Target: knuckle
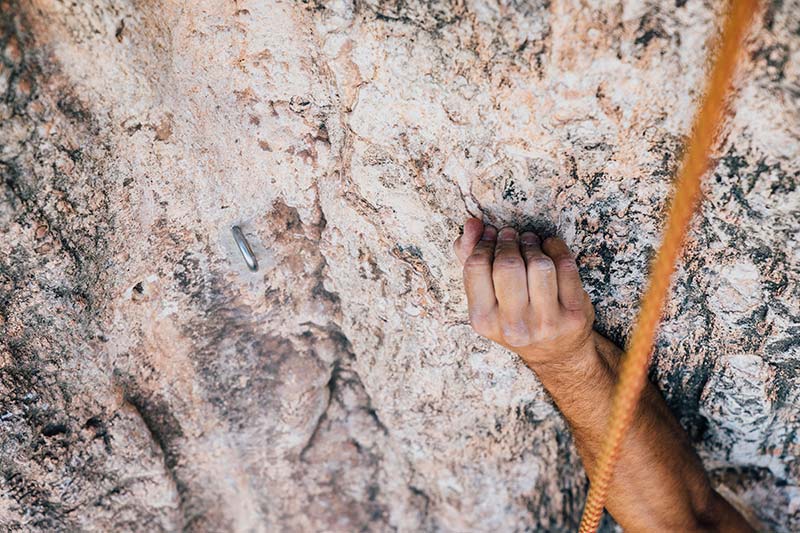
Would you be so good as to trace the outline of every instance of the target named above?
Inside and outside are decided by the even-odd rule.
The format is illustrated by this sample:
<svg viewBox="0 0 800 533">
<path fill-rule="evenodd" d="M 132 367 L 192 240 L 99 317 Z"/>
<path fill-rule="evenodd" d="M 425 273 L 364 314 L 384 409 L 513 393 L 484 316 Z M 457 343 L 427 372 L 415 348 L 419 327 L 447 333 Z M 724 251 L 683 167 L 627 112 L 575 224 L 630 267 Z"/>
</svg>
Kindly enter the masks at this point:
<svg viewBox="0 0 800 533">
<path fill-rule="evenodd" d="M 586 314 L 591 314 L 593 316 L 594 313 L 588 293 L 584 290 L 581 290 L 579 294 L 566 296 L 563 303 L 566 308 L 572 310 L 580 310 L 586 308 L 590 311 Z"/>
<path fill-rule="evenodd" d="M 555 267 L 553 262 L 549 257 L 538 255 L 531 257 L 528 264 L 531 269 L 538 271 L 547 272 L 551 272 L 555 270 Z"/>
<path fill-rule="evenodd" d="M 558 258 L 555 262 L 558 270 L 572 272 L 576 272 L 578 269 L 577 265 L 575 261 L 571 256 L 566 255 Z"/>
<path fill-rule="evenodd" d="M 544 319 L 538 321 L 534 327 L 534 337 L 539 342 L 552 340 L 558 337 L 558 327 L 555 321 L 548 319 Z"/>
<path fill-rule="evenodd" d="M 524 268 L 524 262 L 521 256 L 517 255 L 500 255 L 495 258 L 494 263 L 494 267 L 500 269 L 515 269 Z"/>
<path fill-rule="evenodd" d="M 563 324 L 564 334 L 570 334 L 590 330 L 594 322 L 594 310 L 589 306 L 588 308 L 582 307 L 568 311 L 566 318 Z"/>
<path fill-rule="evenodd" d="M 521 346 L 525 346 L 531 343 L 531 335 L 527 326 L 523 323 L 518 323 L 514 324 L 504 323 L 502 326 L 502 331 L 506 344 L 514 347 Z"/>
<path fill-rule="evenodd" d="M 586 327 L 588 322 L 588 318 L 586 314 L 582 313 L 574 313 L 572 318 L 569 323 L 570 323 L 571 329 L 582 329 Z"/>
<path fill-rule="evenodd" d="M 479 252 L 475 252 L 466 258 L 464 265 L 465 270 L 484 269 L 490 264 L 490 258 L 488 254 Z"/>
<path fill-rule="evenodd" d="M 470 311 L 469 318 L 472 329 L 480 335 L 488 337 L 492 334 L 493 326 L 493 322 L 491 318 L 488 314 L 474 311 Z"/>
</svg>

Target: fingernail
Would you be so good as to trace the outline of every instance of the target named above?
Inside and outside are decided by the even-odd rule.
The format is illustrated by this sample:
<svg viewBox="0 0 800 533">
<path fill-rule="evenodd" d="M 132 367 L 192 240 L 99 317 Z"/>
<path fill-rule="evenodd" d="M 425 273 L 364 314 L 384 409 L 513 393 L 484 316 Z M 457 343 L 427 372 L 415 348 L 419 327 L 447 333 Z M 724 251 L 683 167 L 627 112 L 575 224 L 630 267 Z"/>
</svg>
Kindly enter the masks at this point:
<svg viewBox="0 0 800 533">
<path fill-rule="evenodd" d="M 482 240 L 490 241 L 495 240 L 497 234 L 497 230 L 493 226 L 487 225 L 484 229 L 482 236 Z"/>
<path fill-rule="evenodd" d="M 506 227 L 500 231 L 498 236 L 499 240 L 513 240 L 516 235 L 516 231 L 512 228 Z"/>
<path fill-rule="evenodd" d="M 520 241 L 524 244 L 531 245 L 540 243 L 540 239 L 535 233 L 531 232 L 525 232 L 520 235 Z"/>
</svg>

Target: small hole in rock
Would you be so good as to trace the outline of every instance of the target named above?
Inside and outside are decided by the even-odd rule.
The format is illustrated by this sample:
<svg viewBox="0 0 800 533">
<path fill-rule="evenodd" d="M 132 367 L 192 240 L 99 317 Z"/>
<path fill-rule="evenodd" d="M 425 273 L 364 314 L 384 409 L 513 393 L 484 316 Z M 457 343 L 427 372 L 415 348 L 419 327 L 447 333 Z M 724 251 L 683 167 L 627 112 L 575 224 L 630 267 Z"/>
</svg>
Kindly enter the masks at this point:
<svg viewBox="0 0 800 533">
<path fill-rule="evenodd" d="M 67 426 L 62 423 L 52 423 L 45 425 L 42 431 L 42 434 L 47 437 L 53 436 L 58 434 L 67 433 Z"/>
<path fill-rule="evenodd" d="M 144 293 L 144 287 L 142 282 L 138 282 L 133 286 L 132 291 L 131 298 L 134 300 L 138 300 Z"/>
</svg>

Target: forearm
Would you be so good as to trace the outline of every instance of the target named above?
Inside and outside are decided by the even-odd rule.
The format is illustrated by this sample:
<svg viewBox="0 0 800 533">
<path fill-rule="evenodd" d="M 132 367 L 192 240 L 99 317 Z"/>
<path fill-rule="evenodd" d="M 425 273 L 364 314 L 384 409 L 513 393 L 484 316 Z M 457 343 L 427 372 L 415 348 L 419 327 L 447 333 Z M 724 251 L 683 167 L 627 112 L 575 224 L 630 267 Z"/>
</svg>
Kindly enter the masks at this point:
<svg viewBox="0 0 800 533">
<path fill-rule="evenodd" d="M 464 282 L 469 307 L 470 323 L 476 332 L 516 352 L 538 375 L 570 425 L 590 479 L 594 476 L 610 413 L 619 354 L 615 346 L 592 331 L 594 312 L 590 298 L 582 286 L 576 262 L 563 241 L 556 238 L 541 239 L 532 232 L 518 233 L 508 226 L 499 231 L 477 219 L 469 219 L 453 247 L 464 267 Z M 681 427 L 670 413 L 655 387 L 647 384 L 624 442 L 611 484 L 607 508 L 624 529 L 637 531 L 750 530 L 739 514 L 712 490 L 701 465 Z"/>
<path fill-rule="evenodd" d="M 751 531 L 744 520 L 711 488 L 701 464 L 681 427 L 672 415 L 655 387 L 647 383 L 622 449 L 612 482 L 607 507 L 612 515 L 626 530 L 639 531 L 679 530 L 683 531 L 700 530 Z M 594 342 L 587 343 L 582 352 L 563 358 L 560 363 L 532 366 L 570 425 L 579 451 L 590 479 L 594 475 L 610 412 L 620 353 L 617 347 L 598 335 L 594 335 Z"/>
</svg>

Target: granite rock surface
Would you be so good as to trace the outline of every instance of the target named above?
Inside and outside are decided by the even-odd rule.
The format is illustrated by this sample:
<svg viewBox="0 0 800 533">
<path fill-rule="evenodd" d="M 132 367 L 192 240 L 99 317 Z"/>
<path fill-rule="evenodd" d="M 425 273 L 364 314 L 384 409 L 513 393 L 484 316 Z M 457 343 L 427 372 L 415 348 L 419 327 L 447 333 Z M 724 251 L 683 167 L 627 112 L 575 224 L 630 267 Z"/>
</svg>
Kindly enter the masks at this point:
<svg viewBox="0 0 800 533">
<path fill-rule="evenodd" d="M 562 236 L 577 254 L 583 278 L 597 309 L 597 328 L 622 345 L 630 333 L 680 158 L 725 6 L 721 1 L 567 2 L 499 0 L 118 1 L 0 0 L 0 529 L 11 531 L 572 531 L 577 524 L 588 485 L 566 425 L 537 381 L 510 353 L 476 336 L 467 325 L 460 273 L 449 246 L 468 215 Z M 736 83 L 736 94 L 664 317 L 651 374 L 693 440 L 717 489 L 765 531 L 800 530 L 800 3 L 786 0 L 766 5 L 748 42 Z M 230 234 L 240 224 L 260 263 L 259 271 L 249 272 Z"/>
</svg>

